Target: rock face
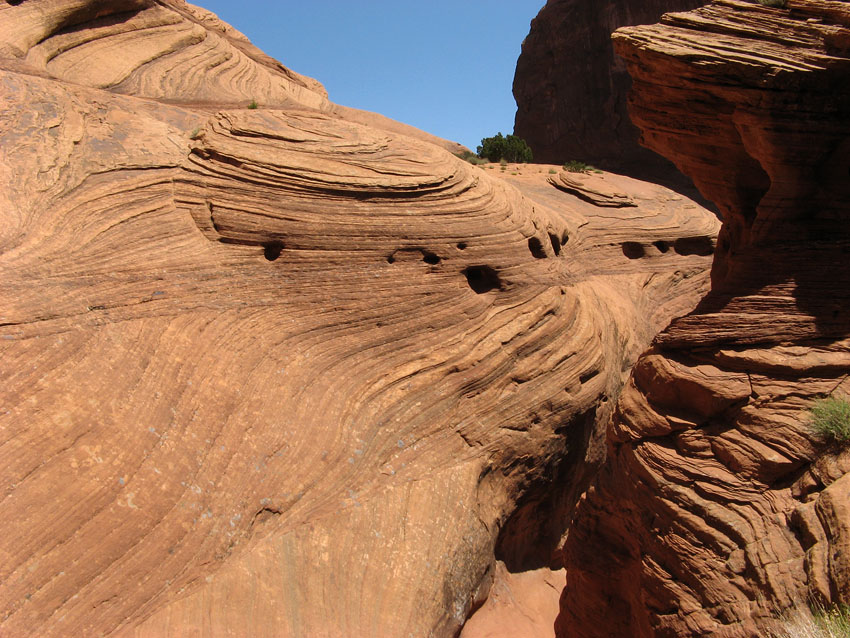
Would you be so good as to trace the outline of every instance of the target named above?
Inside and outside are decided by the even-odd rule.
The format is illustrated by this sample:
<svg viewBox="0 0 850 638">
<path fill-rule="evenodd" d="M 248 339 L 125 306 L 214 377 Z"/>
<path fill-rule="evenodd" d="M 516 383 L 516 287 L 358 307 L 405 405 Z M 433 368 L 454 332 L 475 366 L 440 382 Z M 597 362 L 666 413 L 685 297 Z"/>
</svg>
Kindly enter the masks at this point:
<svg viewBox="0 0 850 638">
<path fill-rule="evenodd" d="M 0 362 L 0 633 L 4 636 L 454 636 L 494 581 L 523 589 L 524 571 L 539 571 L 553 534 L 530 515 L 558 481 L 561 509 L 570 510 L 601 456 L 597 426 L 607 418 L 630 366 L 659 329 L 694 306 L 709 286 L 706 255 L 666 249 L 682 242 L 713 243 L 719 226 L 712 215 L 668 190 L 608 175 L 611 188 L 632 194 L 638 206 L 603 208 L 552 187 L 542 172 L 504 180 L 449 154 L 451 144 L 400 124 L 330 104 L 321 86 L 272 61 L 215 16 L 177 0 L 28 0 L 0 4 Z"/>
<path fill-rule="evenodd" d="M 570 160 L 617 165 L 669 167 L 669 163 L 638 144 L 639 131 L 630 121 L 626 106 L 626 96 L 631 82 L 622 60 L 614 54 L 610 36 L 618 27 L 656 22 L 664 12 L 692 9 L 705 4 L 705 0 L 608 0 L 597 2 L 574 0 L 549 0 L 532 23 L 530 32 L 523 44 L 514 79 L 513 92 L 518 106 L 514 132 L 530 144 L 536 161 L 559 163 Z"/>
<path fill-rule="evenodd" d="M 608 435 L 610 458 L 579 507 L 565 549 L 568 577 L 557 628 L 560 636 L 760 636 L 771 613 L 811 600 L 827 604 L 849 601 L 850 588 L 848 511 L 850 452 L 826 444 L 812 433 L 808 409 L 814 398 L 834 392 L 850 394 L 850 223 L 850 4 L 818 0 L 789 0 L 787 8 L 769 8 L 754 2 L 723 0 L 693 12 L 666 16 L 659 25 L 622 29 L 615 34 L 615 44 L 633 76 L 632 115 L 651 147 L 671 158 L 724 213 L 712 276 L 712 291 L 690 315 L 673 321 L 641 358 L 618 404 Z"/>
</svg>

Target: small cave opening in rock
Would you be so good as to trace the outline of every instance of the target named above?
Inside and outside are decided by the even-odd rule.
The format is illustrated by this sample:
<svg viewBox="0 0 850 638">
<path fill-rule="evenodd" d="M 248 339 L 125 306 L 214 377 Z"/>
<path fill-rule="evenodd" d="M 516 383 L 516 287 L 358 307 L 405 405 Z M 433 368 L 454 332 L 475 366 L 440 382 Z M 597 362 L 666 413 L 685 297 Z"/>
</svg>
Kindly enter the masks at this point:
<svg viewBox="0 0 850 638">
<path fill-rule="evenodd" d="M 388 264 L 392 264 L 396 262 L 395 253 L 394 252 L 386 257 L 386 261 Z"/>
<path fill-rule="evenodd" d="M 460 250 L 465 250 L 468 246 L 469 245 L 465 242 L 461 241 L 456 244 L 456 247 Z"/>
<path fill-rule="evenodd" d="M 559 237 L 553 233 L 549 233 L 549 238 L 555 255 L 557 256 L 560 254 L 561 246 L 561 241 Z"/>
<path fill-rule="evenodd" d="M 284 243 L 278 240 L 274 240 L 263 244 L 263 255 L 266 260 L 270 261 L 274 261 L 279 258 L 284 247 Z"/>
<path fill-rule="evenodd" d="M 653 245 L 660 251 L 658 252 L 664 253 L 668 252 L 670 246 L 668 242 L 660 240 L 653 242 Z"/>
<path fill-rule="evenodd" d="M 706 256 L 712 255 L 714 251 L 714 246 L 710 237 L 704 236 L 692 237 L 680 238 L 675 241 L 673 248 L 676 253 L 683 256 L 691 255 Z"/>
<path fill-rule="evenodd" d="M 624 242 L 622 245 L 622 253 L 629 259 L 638 259 L 645 256 L 645 249 L 639 242 Z"/>
<path fill-rule="evenodd" d="M 441 258 L 434 253 L 429 251 L 423 250 L 422 253 L 424 262 L 430 265 L 436 265 L 441 262 Z"/>
<path fill-rule="evenodd" d="M 539 259 L 543 259 L 547 257 L 541 241 L 536 237 L 532 237 L 528 239 L 528 246 L 529 250 L 534 258 Z"/>
<path fill-rule="evenodd" d="M 496 289 L 502 289 L 503 283 L 497 271 L 492 267 L 485 265 L 467 267 L 463 272 L 471 289 L 477 294 L 483 294 Z"/>
</svg>

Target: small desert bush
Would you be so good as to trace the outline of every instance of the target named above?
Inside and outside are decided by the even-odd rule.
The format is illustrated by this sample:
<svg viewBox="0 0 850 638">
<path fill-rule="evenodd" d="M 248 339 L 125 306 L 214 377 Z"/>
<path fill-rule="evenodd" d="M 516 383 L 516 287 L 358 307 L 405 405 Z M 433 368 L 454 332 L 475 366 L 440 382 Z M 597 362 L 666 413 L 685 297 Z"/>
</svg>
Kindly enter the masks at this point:
<svg viewBox="0 0 850 638">
<path fill-rule="evenodd" d="M 500 131 L 496 136 L 481 139 L 481 144 L 476 149 L 479 157 L 488 158 L 492 163 L 503 159 L 510 162 L 517 163 L 526 163 L 531 162 L 533 157 L 531 149 L 523 139 L 514 135 L 503 136 Z"/>
<path fill-rule="evenodd" d="M 562 168 L 568 172 L 577 173 L 588 173 L 592 172 L 598 174 L 603 174 L 603 171 L 593 166 L 581 161 L 573 160 L 565 162 Z"/>
<path fill-rule="evenodd" d="M 460 159 L 464 160 L 474 165 L 482 165 L 487 163 L 487 160 L 479 157 L 474 153 L 468 150 L 461 151 L 455 155 Z"/>
<path fill-rule="evenodd" d="M 588 173 L 592 168 L 591 166 L 583 162 L 575 160 L 571 160 L 566 162 L 563 166 L 564 170 L 573 173 Z"/>
<path fill-rule="evenodd" d="M 257 109 L 259 105 L 255 99 L 252 99 L 248 106 L 248 109 Z"/>
<path fill-rule="evenodd" d="M 832 395 L 823 399 L 818 400 L 810 407 L 811 419 L 811 427 L 816 434 L 823 438 L 840 443 L 850 443 L 850 400 L 844 397 Z"/>
<path fill-rule="evenodd" d="M 757 0 L 759 4 L 770 7 L 779 8 L 787 8 L 787 0 Z"/>
<path fill-rule="evenodd" d="M 769 638 L 850 638 L 850 606 L 840 605 L 830 609 L 816 608 L 812 611 L 805 609 L 798 609 L 778 620 L 768 634 Z"/>
</svg>

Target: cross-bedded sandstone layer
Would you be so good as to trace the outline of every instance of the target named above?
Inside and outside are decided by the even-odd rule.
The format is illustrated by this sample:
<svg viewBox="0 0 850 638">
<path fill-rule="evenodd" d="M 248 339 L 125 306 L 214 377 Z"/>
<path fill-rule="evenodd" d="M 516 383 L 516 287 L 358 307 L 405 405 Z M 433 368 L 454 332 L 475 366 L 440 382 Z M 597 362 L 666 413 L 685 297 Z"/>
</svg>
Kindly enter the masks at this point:
<svg viewBox="0 0 850 638">
<path fill-rule="evenodd" d="M 772 613 L 813 600 L 823 604 L 847 602 L 850 595 L 850 519 L 848 513 L 850 453 L 821 441 L 810 430 L 808 408 L 816 397 L 834 392 L 850 394 L 850 88 L 850 3 L 821 0 L 789 0 L 786 8 L 770 8 L 754 2 L 719 0 L 697 11 L 666 16 L 658 25 L 623 29 L 615 34 L 615 46 L 633 74 L 632 114 L 649 146 L 673 160 L 724 213 L 713 270 L 711 292 L 689 316 L 674 320 L 637 364 L 609 427 L 609 460 L 578 508 L 566 547 L 568 579 L 557 629 L 562 636 L 759 636 Z"/>
<path fill-rule="evenodd" d="M 0 397 L 0 633 L 5 636 L 361 636 L 452 635 L 487 594 L 498 558 L 520 571 L 552 534 L 530 516 L 553 482 L 573 486 L 560 506 L 569 510 L 599 453 L 597 426 L 607 415 L 633 361 L 671 317 L 686 312 L 707 289 L 707 252 L 675 249 L 691 241 L 711 247 L 719 225 L 711 214 L 667 190 L 611 175 L 611 188 L 634 193 L 637 207 L 603 208 L 552 187 L 543 176 L 511 184 L 450 155 L 451 145 L 408 127 L 329 104 L 320 85 L 270 60 L 211 14 L 181 2 L 28 0 L 0 5 L 0 215 Z"/>
</svg>

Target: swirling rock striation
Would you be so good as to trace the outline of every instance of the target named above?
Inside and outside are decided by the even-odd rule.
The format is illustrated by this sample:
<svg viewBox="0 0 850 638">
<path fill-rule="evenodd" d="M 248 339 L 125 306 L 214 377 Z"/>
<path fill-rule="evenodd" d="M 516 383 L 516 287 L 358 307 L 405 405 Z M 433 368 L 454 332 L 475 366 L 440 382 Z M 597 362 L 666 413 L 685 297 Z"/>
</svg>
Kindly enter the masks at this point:
<svg viewBox="0 0 850 638">
<path fill-rule="evenodd" d="M 771 614 L 813 600 L 823 604 L 846 603 L 850 594 L 847 510 L 850 451 L 830 446 L 811 432 L 808 408 L 814 399 L 832 392 L 850 394 L 850 260 L 850 4 L 820 0 L 789 0 L 787 8 L 769 8 L 755 2 L 719 0 L 694 12 L 668 15 L 657 25 L 619 30 L 613 40 L 633 76 L 632 114 L 649 146 L 671 158 L 722 210 L 724 218 L 712 272 L 712 291 L 691 314 L 673 321 L 638 362 L 617 407 L 608 435 L 610 457 L 579 507 L 565 549 L 568 577 L 557 628 L 561 636 L 761 636 Z"/>
<path fill-rule="evenodd" d="M 658 248 L 686 240 L 713 243 L 719 226 L 711 214 L 662 188 L 612 176 L 616 189 L 640 191 L 639 205 L 621 211 L 599 208 L 548 186 L 543 175 L 514 185 L 447 153 L 450 144 L 407 127 L 330 105 L 320 85 L 273 62 L 206 11 L 175 1 L 28 0 L 0 5 L 0 216 L 0 397 L 0 633 L 4 636 L 328 636 L 455 635 L 471 610 L 486 598 L 499 558 L 517 570 L 534 561 L 526 541 L 552 535 L 524 519 L 556 480 L 571 487 L 562 505 L 569 509 L 599 458 L 598 431 L 637 356 L 661 327 L 693 306 L 708 286 L 707 256 Z"/>
</svg>

